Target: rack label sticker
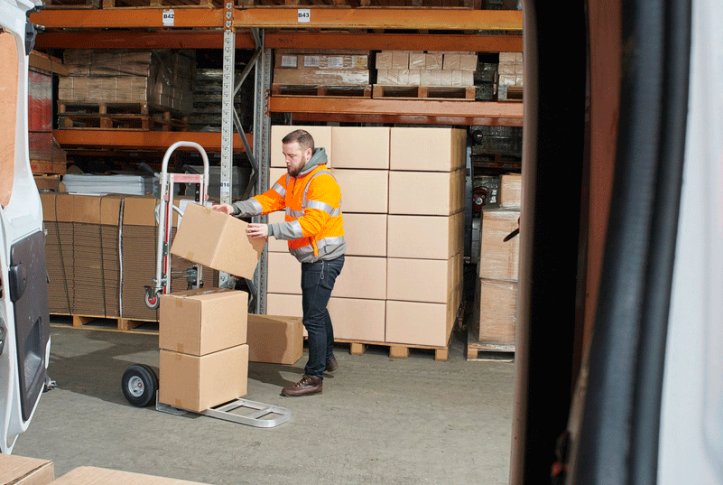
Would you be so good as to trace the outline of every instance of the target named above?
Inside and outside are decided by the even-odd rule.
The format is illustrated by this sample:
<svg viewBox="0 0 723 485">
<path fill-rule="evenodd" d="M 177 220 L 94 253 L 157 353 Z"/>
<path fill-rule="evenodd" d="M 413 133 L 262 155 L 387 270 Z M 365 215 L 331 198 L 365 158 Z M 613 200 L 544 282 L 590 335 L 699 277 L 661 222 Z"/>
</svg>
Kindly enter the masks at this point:
<svg viewBox="0 0 723 485">
<path fill-rule="evenodd" d="M 172 9 L 168 10 L 164 10 L 162 16 L 162 22 L 164 27 L 173 26 L 174 26 L 174 11 L 175 10 Z"/>
<path fill-rule="evenodd" d="M 310 21 L 310 9 L 298 9 L 298 22 L 301 23 L 309 23 Z"/>
</svg>

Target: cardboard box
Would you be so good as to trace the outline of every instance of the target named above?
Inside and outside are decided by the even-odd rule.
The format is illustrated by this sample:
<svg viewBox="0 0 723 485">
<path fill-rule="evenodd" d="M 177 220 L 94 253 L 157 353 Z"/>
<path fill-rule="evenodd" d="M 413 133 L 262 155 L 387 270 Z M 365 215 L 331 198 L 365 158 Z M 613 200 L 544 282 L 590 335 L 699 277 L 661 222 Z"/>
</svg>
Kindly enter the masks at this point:
<svg viewBox="0 0 723 485">
<path fill-rule="evenodd" d="M 297 69 L 274 69 L 273 74 L 273 84 L 296 85 L 317 85 L 340 86 L 352 86 L 365 85 L 370 83 L 370 71 L 365 68 L 361 69 L 357 68 L 351 69 L 332 69 L 306 68 L 302 67 Z"/>
<path fill-rule="evenodd" d="M 472 323 L 472 333 L 481 343 L 510 346 L 514 351 L 517 316 L 517 283 L 511 282 L 487 279 L 479 279 L 477 286 L 477 296 Z"/>
<path fill-rule="evenodd" d="M 357 342 L 384 342 L 385 334 L 386 302 L 382 300 L 375 300 L 331 297 L 327 307 L 333 324 L 335 340 L 347 340 Z"/>
<path fill-rule="evenodd" d="M 275 54 L 274 61 L 274 65 L 275 69 L 286 68 L 295 69 L 299 67 L 298 55 L 296 54 L 283 53 L 278 51 Z"/>
<path fill-rule="evenodd" d="M 332 144 L 335 148 L 334 157 L 331 161 L 331 165 L 335 168 L 364 169 L 389 169 L 389 161 L 390 127 L 331 127 Z"/>
<path fill-rule="evenodd" d="M 204 485 L 200 483 L 135 473 L 91 467 L 79 467 L 64 475 L 52 483 L 54 485 L 127 485 L 131 484 L 136 485 Z"/>
<path fill-rule="evenodd" d="M 343 213 L 344 236 L 347 246 L 346 256 L 374 256 L 383 257 L 387 256 L 387 222 L 388 216 L 385 214 L 375 214 Z"/>
<path fill-rule="evenodd" d="M 303 326 L 301 317 L 294 317 L 271 315 L 264 315 L 248 314 L 248 333 L 249 361 L 291 365 L 298 361 L 303 355 Z"/>
<path fill-rule="evenodd" d="M 407 258 L 447 260 L 463 249 L 464 222 L 464 213 L 460 212 L 451 216 L 410 216 L 388 215 L 387 255 L 391 258 Z"/>
<path fill-rule="evenodd" d="M 388 213 L 389 173 L 385 170 L 363 170 L 341 169 L 332 169 L 332 173 L 336 179 L 341 189 L 342 199 L 342 213 Z"/>
<path fill-rule="evenodd" d="M 385 70 L 392 69 L 392 62 L 393 56 L 392 51 L 383 51 L 376 53 L 375 63 L 375 67 L 379 70 Z"/>
<path fill-rule="evenodd" d="M 60 175 L 35 175 L 34 178 L 36 185 L 38 189 L 41 193 L 49 191 L 54 192 L 65 192 L 65 186 L 60 180 Z"/>
<path fill-rule="evenodd" d="M 159 402 L 190 411 L 200 412 L 244 396 L 247 391 L 248 359 L 249 351 L 247 343 L 206 355 L 201 357 L 160 349 Z"/>
<path fill-rule="evenodd" d="M 303 317 L 302 295 L 298 294 L 297 295 L 283 294 L 267 293 L 266 298 L 266 308 L 267 314 L 295 317 Z"/>
<path fill-rule="evenodd" d="M 314 140 L 316 148 L 324 148 L 330 162 L 333 154 L 332 147 L 331 127 L 327 126 L 285 125 L 274 125 L 271 127 L 270 148 L 270 166 L 286 169 L 285 159 L 282 148 L 282 139 L 288 134 L 298 129 L 302 129 L 310 133 Z M 331 168 L 331 164 L 327 162 L 327 168 Z"/>
<path fill-rule="evenodd" d="M 447 216 L 452 215 L 462 210 L 464 202 L 465 170 L 458 170 L 454 172 L 420 172 L 390 171 L 389 176 L 389 198 L 388 213 L 399 215 L 434 215 Z"/>
<path fill-rule="evenodd" d="M 425 56 L 425 70 L 441 70 L 443 66 L 443 54 L 439 53 L 426 53 Z"/>
<path fill-rule="evenodd" d="M 161 296 L 160 305 L 159 334 L 159 348 L 191 355 L 200 356 L 240 345 L 246 343 L 248 303 L 248 294 L 242 291 L 216 288 L 200 288 Z"/>
<path fill-rule="evenodd" d="M 483 209 L 481 229 L 481 249 L 479 267 L 479 277 L 511 281 L 517 281 L 519 269 L 519 235 L 504 243 L 504 238 L 518 227 L 519 210 L 494 209 Z"/>
<path fill-rule="evenodd" d="M 0 454 L 0 485 L 44 485 L 54 481 L 54 467 L 51 461 L 33 458 L 29 458 L 13 455 Z"/>
<path fill-rule="evenodd" d="M 409 68 L 418 70 L 425 69 L 426 63 L 426 55 L 424 52 L 416 51 L 414 52 L 410 52 Z"/>
<path fill-rule="evenodd" d="M 409 65 L 410 51 L 392 51 L 392 64 L 391 69 L 409 69 Z"/>
<path fill-rule="evenodd" d="M 269 252 L 277 252 L 288 253 L 289 250 L 288 245 L 288 241 L 286 240 L 277 239 L 273 237 L 269 237 L 267 241 L 267 248 Z M 268 224 L 276 223 L 280 223 L 285 221 L 285 211 L 277 211 L 267 215 L 268 218 L 267 221 Z"/>
<path fill-rule="evenodd" d="M 388 258 L 387 263 L 387 300 L 410 301 L 436 303 L 445 303 L 450 300 L 454 291 L 461 283 L 461 272 L 456 266 L 461 264 L 461 257 L 455 256 L 447 260 L 428 260 Z"/>
<path fill-rule="evenodd" d="M 447 345 L 456 313 L 456 308 L 453 302 L 446 303 L 426 303 L 397 301 L 387 300 L 386 305 L 386 321 L 385 342 L 436 347 L 443 347 Z"/>
<path fill-rule="evenodd" d="M 182 222 L 173 241 L 170 252 L 185 259 L 240 277 L 250 279 L 252 278 L 265 243 L 266 239 L 250 239 L 245 235 L 248 224 L 243 221 L 214 210 L 208 207 L 203 207 L 196 204 L 188 204 L 184 214 Z"/>
<path fill-rule="evenodd" d="M 340 274 L 337 278 L 332 293 L 333 297 L 368 299 L 384 300 L 386 297 L 386 276 L 387 272 L 386 267 L 387 262 L 386 258 L 351 256 L 346 256 L 344 266 Z"/>
<path fill-rule="evenodd" d="M 271 293 L 294 294 L 301 294 L 301 264 L 288 250 L 285 252 L 268 252 L 267 279 L 267 291 Z"/>
<path fill-rule="evenodd" d="M 445 53 L 443 56 L 443 70 L 456 70 L 460 69 L 460 63 L 461 61 L 459 53 Z"/>
<path fill-rule="evenodd" d="M 392 127 L 390 134 L 390 170 L 451 172 L 464 167 L 466 153 L 466 131 L 461 129 L 445 128 Z"/>
<path fill-rule="evenodd" d="M 478 58 L 476 54 L 464 54 L 460 56 L 460 65 L 459 69 L 467 71 L 476 71 L 478 62 Z"/>
<path fill-rule="evenodd" d="M 519 208 L 521 205 L 522 179 L 521 174 L 502 174 L 500 181 L 500 191 L 499 198 L 501 207 L 514 208 Z"/>
</svg>

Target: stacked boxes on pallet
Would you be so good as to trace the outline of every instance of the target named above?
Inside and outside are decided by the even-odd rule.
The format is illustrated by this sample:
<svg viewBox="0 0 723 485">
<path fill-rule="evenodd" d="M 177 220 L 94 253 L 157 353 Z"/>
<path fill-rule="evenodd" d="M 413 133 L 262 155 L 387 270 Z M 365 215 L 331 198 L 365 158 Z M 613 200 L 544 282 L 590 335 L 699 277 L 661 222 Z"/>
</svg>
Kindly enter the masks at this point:
<svg viewBox="0 0 723 485">
<path fill-rule="evenodd" d="M 160 372 L 159 402 L 179 408 L 199 412 L 239 398 L 246 394 L 249 356 L 249 347 L 246 343 L 248 294 L 240 291 L 215 288 L 209 288 L 169 294 L 161 297 L 159 326 Z"/>
<path fill-rule="evenodd" d="M 523 54 L 514 52 L 502 52 L 499 54 L 498 77 L 498 99 L 502 100 L 509 99 L 509 90 L 514 89 L 521 90 L 523 86 Z"/>
<path fill-rule="evenodd" d="M 377 84 L 384 86 L 474 86 L 474 73 L 477 68 L 477 55 L 473 53 L 461 52 L 417 51 L 381 51 L 376 56 Z"/>
<path fill-rule="evenodd" d="M 325 50 L 290 50 L 278 49 L 275 55 L 275 65 L 273 73 L 273 82 L 275 86 L 296 86 L 305 85 L 328 86 L 366 86 L 370 85 L 369 60 L 369 51 L 349 51 L 337 52 Z"/>
<path fill-rule="evenodd" d="M 480 344 L 489 345 L 508 350 L 514 350 L 515 340 L 518 271 L 519 263 L 519 237 L 515 237 L 504 243 L 504 238 L 517 228 L 520 215 L 521 185 L 521 176 L 517 174 L 508 174 L 501 177 L 500 186 L 500 207 L 483 209 L 481 232 L 481 253 L 479 267 L 479 278 L 477 286 L 477 304 L 474 314 L 472 330 L 473 336 L 478 339 Z"/>
<path fill-rule="evenodd" d="M 173 51 L 167 50 L 137 51 L 118 49 L 95 50 L 91 49 L 67 49 L 64 54 L 64 62 L 69 71 L 69 76 L 60 79 L 58 91 L 58 100 L 97 103 L 150 103 L 160 107 L 187 113 L 193 110 L 193 86 L 195 67 L 195 51 Z"/>
<path fill-rule="evenodd" d="M 48 289 L 50 313 L 150 321 L 158 321 L 157 312 L 146 307 L 144 301 L 144 287 L 151 285 L 155 275 L 157 232 L 154 214 L 157 201 L 154 197 L 108 196 L 89 196 L 65 194 L 41 193 L 44 221 L 47 229 L 46 248 L 46 260 L 50 282 Z M 182 271 L 190 267 L 190 262 L 173 256 L 172 265 L 173 271 Z M 171 289 L 185 289 L 188 285 L 183 275 L 175 275 L 171 282 Z M 204 280 L 211 286 L 217 281 L 217 272 L 204 268 Z"/>
<path fill-rule="evenodd" d="M 317 146 L 323 146 L 331 153 L 329 166 L 341 188 L 347 251 L 345 266 L 337 281 L 328 306 L 334 325 L 336 340 L 446 347 L 461 296 L 464 170 L 465 130 L 419 128 L 345 127 L 304 127 L 314 136 Z M 286 242 L 272 239 L 269 244 L 267 311 L 274 314 L 301 316 L 300 264 L 288 252 Z M 280 139 L 295 127 L 272 127 L 272 166 L 283 163 Z M 270 184 L 286 173 L 284 168 L 271 168 Z M 283 221 L 282 212 L 269 215 L 269 222 Z"/>
</svg>

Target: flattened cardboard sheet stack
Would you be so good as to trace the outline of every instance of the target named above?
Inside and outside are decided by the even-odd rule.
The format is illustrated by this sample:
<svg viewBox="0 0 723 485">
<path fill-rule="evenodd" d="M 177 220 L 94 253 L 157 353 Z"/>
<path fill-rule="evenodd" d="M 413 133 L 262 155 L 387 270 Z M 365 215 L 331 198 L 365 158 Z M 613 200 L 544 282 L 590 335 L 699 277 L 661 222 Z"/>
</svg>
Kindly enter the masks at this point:
<svg viewBox="0 0 723 485">
<path fill-rule="evenodd" d="M 338 86 L 351 86 L 366 85 L 370 83 L 369 59 L 370 51 L 351 51 L 337 52 L 325 50 L 286 50 L 280 49 L 276 51 L 275 64 L 273 75 L 273 83 L 284 85 L 315 85 Z"/>
<path fill-rule="evenodd" d="M 65 194 L 41 193 L 41 198 L 44 224 L 47 231 L 46 244 L 46 265 L 49 279 L 48 290 L 49 310 L 50 314 L 61 314 L 68 315 L 72 314 L 74 298 L 73 270 L 74 266 L 73 225 L 73 197 Z"/>
</svg>

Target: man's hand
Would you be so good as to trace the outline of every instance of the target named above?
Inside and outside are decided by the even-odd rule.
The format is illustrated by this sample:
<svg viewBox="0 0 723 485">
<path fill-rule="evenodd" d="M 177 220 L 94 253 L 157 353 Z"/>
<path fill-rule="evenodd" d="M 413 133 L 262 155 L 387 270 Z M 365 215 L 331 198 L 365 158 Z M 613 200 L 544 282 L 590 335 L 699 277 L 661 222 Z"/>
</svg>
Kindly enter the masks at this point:
<svg viewBox="0 0 723 485">
<path fill-rule="evenodd" d="M 234 211 L 233 207 L 229 204 L 223 203 L 225 204 L 216 205 L 212 205 L 211 209 L 216 210 L 225 213 L 228 215 L 232 215 Z"/>
<path fill-rule="evenodd" d="M 250 223 L 247 228 L 247 236 L 250 238 L 268 238 L 268 225 L 266 224 Z"/>
</svg>

